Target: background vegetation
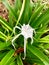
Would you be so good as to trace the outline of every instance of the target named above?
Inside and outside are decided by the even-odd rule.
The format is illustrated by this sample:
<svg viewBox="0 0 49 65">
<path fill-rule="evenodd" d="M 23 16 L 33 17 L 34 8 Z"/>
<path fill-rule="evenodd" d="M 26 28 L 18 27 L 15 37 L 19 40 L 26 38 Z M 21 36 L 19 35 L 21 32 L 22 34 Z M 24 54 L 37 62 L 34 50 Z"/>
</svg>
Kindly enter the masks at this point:
<svg viewBox="0 0 49 65">
<path fill-rule="evenodd" d="M 7 20 L 0 16 L 0 65 L 49 65 L 49 25 L 48 27 L 49 21 L 49 7 L 48 9 L 47 4 L 43 3 L 39 2 L 41 1 L 36 2 L 36 3 L 29 0 L 22 0 L 24 1 L 20 0 L 15 0 L 15 1 L 14 5 L 11 6 L 7 0 L 2 0 L 3 5 L 4 4 L 8 11 L 8 20 Z M 13 33 L 13 28 L 16 26 L 20 26 L 20 24 L 23 25 L 24 24 L 28 24 L 28 22 L 30 22 L 30 26 L 35 29 L 36 33 L 33 37 L 34 39 L 34 41 L 32 45 L 29 43 L 31 43 L 29 38 L 28 40 L 27 47 L 27 55 L 24 61 L 23 59 L 22 59 L 24 55 L 23 51 L 25 50 L 23 50 L 24 44 L 24 38 L 25 37 L 21 36 L 17 39 L 15 40 L 14 44 L 16 48 L 16 51 L 13 47 L 12 44 L 12 40 L 14 36 L 19 34 L 20 32 L 17 28 L 16 30 L 16 34 Z"/>
</svg>

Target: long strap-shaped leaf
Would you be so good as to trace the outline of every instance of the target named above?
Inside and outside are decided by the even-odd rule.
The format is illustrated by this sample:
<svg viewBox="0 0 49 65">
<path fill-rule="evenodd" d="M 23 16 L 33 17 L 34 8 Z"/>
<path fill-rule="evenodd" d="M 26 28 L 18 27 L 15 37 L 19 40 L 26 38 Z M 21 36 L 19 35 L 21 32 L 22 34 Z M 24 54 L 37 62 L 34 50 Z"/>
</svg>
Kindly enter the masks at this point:
<svg viewBox="0 0 49 65">
<path fill-rule="evenodd" d="M 3 3 L 10 12 L 12 13 L 16 20 L 17 20 L 17 17 L 15 12 L 10 5 L 7 0 L 2 0 Z"/>
<path fill-rule="evenodd" d="M 43 15 L 42 13 L 40 17 L 39 15 L 39 17 L 33 24 L 32 23 L 33 27 L 37 28 L 40 24 L 44 24 L 43 25 L 47 24 L 47 23 L 49 19 L 49 8 L 46 12 L 45 11 Z"/>
<path fill-rule="evenodd" d="M 37 33 L 35 36 L 35 38 L 39 40 L 42 35 L 47 32 L 45 30 L 46 30 L 47 27 L 47 25 L 42 26 L 37 32 L 39 32 L 39 33 Z M 47 23 L 47 22 L 46 22 Z M 45 24 L 45 23 L 44 24 Z M 45 31 L 45 32 L 44 31 Z M 41 32 L 41 33 L 40 33 Z"/>
<path fill-rule="evenodd" d="M 14 8 L 16 12 L 21 9 L 22 4 L 21 0 L 15 0 Z"/>
<path fill-rule="evenodd" d="M 10 46 L 10 42 L 1 42 L 0 40 L 0 51 L 3 50 L 9 46 Z"/>
<path fill-rule="evenodd" d="M 12 57 L 8 63 L 5 65 L 16 65 L 15 61 L 16 57 Z"/>
<path fill-rule="evenodd" d="M 27 47 L 30 52 L 31 52 L 39 58 L 44 64 L 45 65 L 49 65 L 49 60 L 47 56 L 42 53 L 44 52 L 42 52 L 37 48 L 34 46 L 30 46 L 32 45 L 28 44 L 28 47 Z"/>
<path fill-rule="evenodd" d="M 1 39 L 6 40 L 7 36 L 3 33 L 0 31 L 0 38 L 3 38 Z"/>
<path fill-rule="evenodd" d="M 0 65 L 6 65 L 12 57 L 14 53 L 14 50 L 12 50 L 8 52 L 2 60 L 1 59 Z"/>
<path fill-rule="evenodd" d="M 12 27 L 9 25 L 7 21 L 5 21 L 1 16 L 0 18 L 0 22 L 5 26 L 11 31 L 12 31 Z"/>
<path fill-rule="evenodd" d="M 44 6 L 45 5 L 40 5 L 36 10 L 36 12 L 35 10 L 31 17 L 29 21 L 31 25 L 32 27 L 33 25 L 35 22 L 35 21 L 38 17 Z"/>
<path fill-rule="evenodd" d="M 21 24 L 25 23 L 29 23 L 28 22 L 32 14 L 32 9 L 31 5 L 30 0 L 26 0 L 25 4 L 24 11 L 22 15 L 21 20 L 20 19 Z"/>
<path fill-rule="evenodd" d="M 21 10 L 17 21 L 16 26 L 18 24 L 20 20 L 24 10 L 25 5 L 25 1 L 27 0 L 23 0 L 23 2 Z"/>
<path fill-rule="evenodd" d="M 49 35 L 48 35 L 44 37 L 39 40 L 39 42 L 45 43 L 49 43 Z"/>
<path fill-rule="evenodd" d="M 17 64 L 13 61 L 10 65 L 15 65 Z"/>
<path fill-rule="evenodd" d="M 23 65 L 23 63 L 19 55 L 17 58 L 17 64 L 19 65 Z"/>
</svg>

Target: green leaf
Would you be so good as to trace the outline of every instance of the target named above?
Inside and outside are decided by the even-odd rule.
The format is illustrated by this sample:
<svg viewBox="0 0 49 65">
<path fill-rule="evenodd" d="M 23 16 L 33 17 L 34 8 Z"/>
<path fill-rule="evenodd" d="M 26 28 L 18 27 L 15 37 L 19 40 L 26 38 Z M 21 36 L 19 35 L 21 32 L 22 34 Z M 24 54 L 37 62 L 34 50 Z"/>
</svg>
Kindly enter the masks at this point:
<svg viewBox="0 0 49 65">
<path fill-rule="evenodd" d="M 48 35 L 44 37 L 39 40 L 39 42 L 44 43 L 49 43 L 49 35 Z"/>
<path fill-rule="evenodd" d="M 42 24 L 42 25 L 46 25 L 49 21 L 48 22 L 49 18 L 49 9 L 47 9 L 47 11 L 40 15 L 38 19 L 32 24 L 33 27 L 38 28 L 38 26 Z"/>
<path fill-rule="evenodd" d="M 31 52 L 41 60 L 45 65 L 49 65 L 49 61 L 48 57 L 44 54 L 42 53 L 44 52 L 42 52 L 37 48 L 34 46 L 30 46 L 32 45 L 28 44 L 28 47 L 27 47 L 30 52 Z"/>
<path fill-rule="evenodd" d="M 36 32 L 37 32 L 35 36 L 35 37 L 38 41 L 45 32 L 46 34 L 45 30 L 47 29 L 47 25 L 42 26 L 44 27 L 39 28 Z"/>
<path fill-rule="evenodd" d="M 15 62 L 16 57 L 12 57 L 6 65 L 11 65 L 13 64 L 11 63 L 15 64 Z M 13 62 L 14 62 L 14 63 L 13 63 Z"/>
<path fill-rule="evenodd" d="M 27 55 L 26 62 L 31 63 L 29 64 L 37 63 L 37 65 L 39 64 L 44 65 L 42 61 L 36 56 L 31 52 L 28 50 L 27 51 Z M 29 59 L 28 60 L 28 58 L 29 58 Z"/>
<path fill-rule="evenodd" d="M 0 38 L 4 40 L 6 40 L 7 36 L 3 33 L 0 31 Z"/>
<path fill-rule="evenodd" d="M 22 4 L 21 0 L 15 0 L 15 2 L 14 6 L 15 12 L 19 11 L 21 8 Z"/>
<path fill-rule="evenodd" d="M 37 19 L 41 12 L 44 6 L 45 5 L 40 5 L 33 13 L 29 21 L 31 26 L 34 26 L 35 22 L 36 18 Z"/>
<path fill-rule="evenodd" d="M 9 12 L 9 22 L 8 22 L 12 28 L 14 25 L 13 24 L 14 20 L 13 19 L 13 14 L 12 16 L 11 12 Z"/>
<path fill-rule="evenodd" d="M 24 9 L 26 0 L 23 0 L 23 2 L 21 10 L 17 21 L 16 26 L 18 24 L 22 16 Z"/>
<path fill-rule="evenodd" d="M 12 50 L 8 52 L 2 60 L 1 59 L 0 65 L 6 65 L 12 57 L 14 53 L 14 50 Z"/>
<path fill-rule="evenodd" d="M 17 65 L 15 64 L 17 63 L 13 62 L 9 65 Z"/>
<path fill-rule="evenodd" d="M 1 50 L 0 53 L 0 60 L 5 56 L 7 52 L 4 52 L 4 54 Z"/>
<path fill-rule="evenodd" d="M 1 35 L 6 38 L 8 37 L 3 33 L 0 31 L 0 35 Z"/>
<path fill-rule="evenodd" d="M 44 48 L 47 49 L 49 49 L 49 43 L 45 44 L 44 43 Z"/>
<path fill-rule="evenodd" d="M 20 56 L 18 56 L 17 59 L 17 64 L 19 65 L 23 65 L 23 63 Z"/>
<path fill-rule="evenodd" d="M 0 18 L 0 22 L 5 26 L 11 31 L 12 31 L 12 27 L 9 25 L 7 21 L 5 21 L 1 16 Z"/>
<path fill-rule="evenodd" d="M 6 48 L 12 44 L 9 42 L 1 42 L 0 40 L 0 51 L 5 49 Z"/>
<path fill-rule="evenodd" d="M 24 23 L 28 23 L 28 22 L 30 18 L 32 13 L 32 9 L 31 5 L 30 0 L 26 0 L 25 3 L 24 11 L 23 12 L 20 23 L 23 24 Z"/>
</svg>

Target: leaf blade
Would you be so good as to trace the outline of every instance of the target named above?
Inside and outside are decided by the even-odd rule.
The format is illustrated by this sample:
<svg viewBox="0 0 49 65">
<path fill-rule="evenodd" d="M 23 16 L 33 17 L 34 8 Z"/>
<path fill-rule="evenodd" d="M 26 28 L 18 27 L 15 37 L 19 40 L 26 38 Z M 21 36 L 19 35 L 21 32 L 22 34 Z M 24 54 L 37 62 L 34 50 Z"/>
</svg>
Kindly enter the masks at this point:
<svg viewBox="0 0 49 65">
<path fill-rule="evenodd" d="M 38 49 L 34 46 L 28 45 L 28 49 L 35 55 L 46 65 L 49 65 L 49 60 L 46 55 L 45 55 Z"/>
<path fill-rule="evenodd" d="M 10 50 L 12 51 L 9 51 L 5 57 L 1 60 L 0 65 L 6 65 L 12 57 L 14 53 L 14 50 Z"/>
</svg>

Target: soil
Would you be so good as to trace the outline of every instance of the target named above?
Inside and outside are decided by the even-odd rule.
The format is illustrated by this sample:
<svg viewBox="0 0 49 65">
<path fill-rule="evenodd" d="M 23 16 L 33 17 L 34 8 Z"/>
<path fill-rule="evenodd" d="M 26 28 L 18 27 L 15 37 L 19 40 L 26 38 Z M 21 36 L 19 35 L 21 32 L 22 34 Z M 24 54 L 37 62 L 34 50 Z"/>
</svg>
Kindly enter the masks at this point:
<svg viewBox="0 0 49 65">
<path fill-rule="evenodd" d="M 0 16 L 1 16 L 8 21 L 8 11 L 2 2 L 0 2 Z M 8 0 L 11 6 L 12 5 L 13 5 L 15 0 Z"/>
<path fill-rule="evenodd" d="M 13 5 L 15 1 L 16 0 L 8 0 L 11 6 L 12 5 Z"/>
<path fill-rule="evenodd" d="M 2 16 L 4 19 L 8 20 L 8 11 L 6 8 L 3 4 L 2 2 L 0 2 L 0 16 Z M 8 0 L 10 4 L 10 5 L 13 5 L 14 4 L 15 0 Z M 30 0 L 34 2 L 37 2 L 37 0 Z M 43 0 L 44 2 L 46 1 L 46 2 L 49 1 L 49 0 Z M 49 2 L 48 3 L 49 3 Z"/>
<path fill-rule="evenodd" d="M 2 2 L 0 2 L 0 17 L 1 15 L 4 19 L 8 20 L 8 11 L 5 6 L 4 6 Z"/>
</svg>

